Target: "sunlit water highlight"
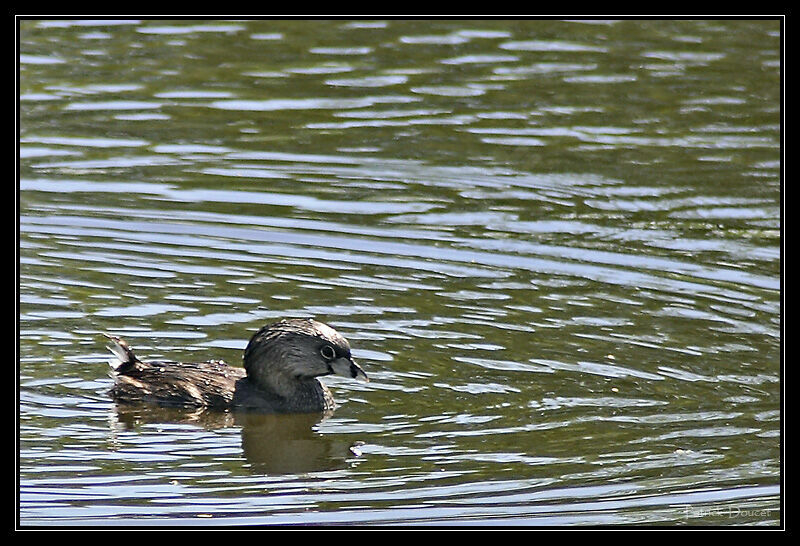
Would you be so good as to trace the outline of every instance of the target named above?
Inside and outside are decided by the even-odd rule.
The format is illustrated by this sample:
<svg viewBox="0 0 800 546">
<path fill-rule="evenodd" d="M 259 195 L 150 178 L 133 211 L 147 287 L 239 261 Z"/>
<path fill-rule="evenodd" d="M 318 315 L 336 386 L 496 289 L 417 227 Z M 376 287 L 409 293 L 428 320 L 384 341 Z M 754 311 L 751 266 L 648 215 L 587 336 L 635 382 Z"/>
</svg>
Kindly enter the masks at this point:
<svg viewBox="0 0 800 546">
<path fill-rule="evenodd" d="M 19 516 L 21 525 L 383 524 L 388 525 L 777 525 L 781 519 L 781 378 L 780 27 L 777 21 L 282 21 L 25 20 L 20 23 L 19 326 Z M 116 406 L 111 399 L 102 331 L 123 335 L 142 357 L 225 361 L 238 366 L 248 337 L 265 322 L 288 316 L 315 316 L 345 333 L 370 377 L 368 384 L 326 378 L 340 406 L 332 417 L 266 416 Z"/>
</svg>

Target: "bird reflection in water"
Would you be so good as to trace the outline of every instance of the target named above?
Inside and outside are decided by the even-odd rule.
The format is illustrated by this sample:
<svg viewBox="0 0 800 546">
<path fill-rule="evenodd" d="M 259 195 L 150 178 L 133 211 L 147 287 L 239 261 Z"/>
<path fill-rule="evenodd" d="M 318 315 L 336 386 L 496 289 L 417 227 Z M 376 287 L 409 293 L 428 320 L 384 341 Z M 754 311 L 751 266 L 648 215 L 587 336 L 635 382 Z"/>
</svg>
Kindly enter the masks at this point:
<svg viewBox="0 0 800 546">
<path fill-rule="evenodd" d="M 260 473 L 273 474 L 304 473 L 342 469 L 354 465 L 360 455 L 359 447 L 362 442 L 354 442 L 337 435 L 327 435 L 314 429 L 332 414 L 269 414 L 243 411 L 173 408 L 152 405 L 134 406 L 127 404 L 115 404 L 115 410 L 112 414 L 112 429 L 115 434 L 138 429 L 143 425 L 157 424 L 190 425 L 206 430 L 240 428 L 242 454 L 253 470 Z M 183 454 L 186 450 L 186 445 L 175 445 Z M 122 442 L 117 438 L 114 443 L 119 447 Z"/>
</svg>

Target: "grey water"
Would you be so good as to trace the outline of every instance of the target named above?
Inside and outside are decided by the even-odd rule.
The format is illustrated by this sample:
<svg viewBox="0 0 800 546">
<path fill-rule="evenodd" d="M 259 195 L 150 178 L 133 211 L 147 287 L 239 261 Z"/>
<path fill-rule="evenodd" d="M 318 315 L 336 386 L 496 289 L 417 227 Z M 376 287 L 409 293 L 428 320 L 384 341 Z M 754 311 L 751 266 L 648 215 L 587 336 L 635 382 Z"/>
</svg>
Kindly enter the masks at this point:
<svg viewBox="0 0 800 546">
<path fill-rule="evenodd" d="M 18 525 L 25 526 L 423 525 L 580 526 L 777 526 L 782 522 L 781 464 L 781 21 L 763 20 L 166 20 L 20 19 L 19 24 L 18 333 Z M 345 334 L 370 383 L 325 378 L 340 406 L 328 419 L 118 406 L 106 394 L 111 385 L 103 332 L 124 336 L 142 358 L 241 361 L 241 351 L 256 328 L 283 317 L 317 317 Z"/>
</svg>

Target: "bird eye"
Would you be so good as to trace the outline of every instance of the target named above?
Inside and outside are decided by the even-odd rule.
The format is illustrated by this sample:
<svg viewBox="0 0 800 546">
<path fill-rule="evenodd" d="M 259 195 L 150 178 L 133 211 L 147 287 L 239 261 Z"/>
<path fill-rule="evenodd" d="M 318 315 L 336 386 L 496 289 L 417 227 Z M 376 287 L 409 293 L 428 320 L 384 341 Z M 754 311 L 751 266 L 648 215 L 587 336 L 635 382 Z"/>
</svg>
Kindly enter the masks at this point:
<svg viewBox="0 0 800 546">
<path fill-rule="evenodd" d="M 324 359 L 329 361 L 334 359 L 336 355 L 333 347 L 329 345 L 324 345 L 320 350 L 320 354 Z"/>
</svg>

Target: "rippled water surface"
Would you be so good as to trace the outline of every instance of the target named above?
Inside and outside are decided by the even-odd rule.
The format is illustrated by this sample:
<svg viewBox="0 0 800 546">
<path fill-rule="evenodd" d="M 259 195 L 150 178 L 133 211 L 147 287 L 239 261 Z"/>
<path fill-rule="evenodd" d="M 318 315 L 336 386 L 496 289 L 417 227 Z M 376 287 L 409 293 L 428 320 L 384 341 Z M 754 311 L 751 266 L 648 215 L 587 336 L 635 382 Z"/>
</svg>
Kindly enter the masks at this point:
<svg viewBox="0 0 800 546">
<path fill-rule="evenodd" d="M 19 24 L 19 356 L 18 473 L 20 525 L 432 524 L 439 525 L 778 525 L 781 521 L 781 348 L 780 21 L 678 21 L 129 20 L 21 20 Z M 326 379 L 340 406 L 330 418 L 181 411 L 114 405 L 102 331 L 124 336 L 142 358 L 221 359 L 240 366 L 242 349 L 255 329 L 279 317 L 314 316 L 347 335 L 371 382 Z"/>
</svg>

